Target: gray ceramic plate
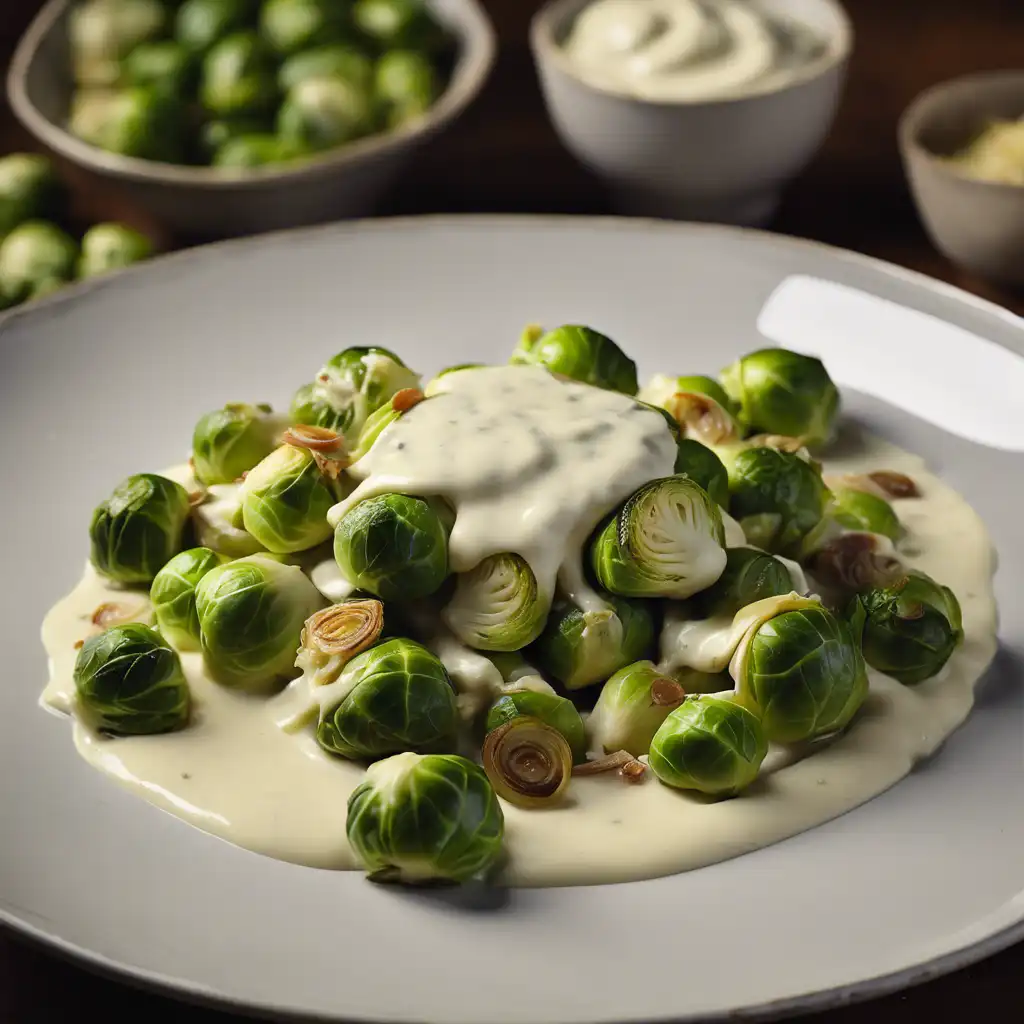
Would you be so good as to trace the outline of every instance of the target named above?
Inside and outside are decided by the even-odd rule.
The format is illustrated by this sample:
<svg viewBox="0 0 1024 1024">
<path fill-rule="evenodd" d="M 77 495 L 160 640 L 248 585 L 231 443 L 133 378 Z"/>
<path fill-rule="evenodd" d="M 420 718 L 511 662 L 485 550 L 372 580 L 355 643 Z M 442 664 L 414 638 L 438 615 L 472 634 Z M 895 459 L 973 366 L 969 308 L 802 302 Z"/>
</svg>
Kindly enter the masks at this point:
<svg viewBox="0 0 1024 1024">
<path fill-rule="evenodd" d="M 1024 645 L 1021 382 L 1024 329 L 1015 317 L 932 281 L 827 248 L 729 229 L 577 219 L 438 218 L 332 227 L 203 249 L 161 260 L 9 317 L 0 324 L 0 479 L 5 480 L 0 775 L 0 917 L 84 961 L 192 997 L 249 1009 L 357 1021 L 553 1024 L 676 1020 L 826 1006 L 911 984 L 981 957 L 1024 935 L 1024 704 L 1020 684 Z M 47 670 L 37 631 L 47 606 L 74 583 L 85 555 L 86 522 L 93 506 L 122 474 L 175 461 L 198 414 L 229 399 L 285 400 L 325 355 L 354 342 L 393 346 L 424 370 L 477 358 L 503 359 L 526 322 L 591 321 L 622 341 L 648 374 L 658 367 L 710 372 L 762 342 L 763 329 L 805 345 L 807 333 L 828 346 L 852 416 L 925 457 L 985 516 L 998 548 L 1002 647 L 971 717 L 937 756 L 887 793 L 836 821 L 771 848 L 689 874 L 630 885 L 512 892 L 482 905 L 473 898 L 396 892 L 371 886 L 356 874 L 304 869 L 246 853 L 205 835 L 121 791 L 77 758 L 67 727 L 35 706 Z M 887 354 L 889 374 L 876 373 L 878 348 Z M 882 400 L 893 396 L 915 416 Z"/>
</svg>

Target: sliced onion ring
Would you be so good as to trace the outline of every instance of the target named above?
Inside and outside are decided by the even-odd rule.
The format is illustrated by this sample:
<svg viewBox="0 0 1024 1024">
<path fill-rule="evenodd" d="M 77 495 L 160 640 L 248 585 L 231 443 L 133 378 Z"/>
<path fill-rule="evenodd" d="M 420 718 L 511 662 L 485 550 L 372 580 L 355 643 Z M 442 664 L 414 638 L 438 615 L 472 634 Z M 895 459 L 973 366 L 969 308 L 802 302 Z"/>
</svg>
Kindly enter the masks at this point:
<svg viewBox="0 0 1024 1024">
<path fill-rule="evenodd" d="M 668 400 L 666 406 L 671 415 L 686 429 L 687 433 L 704 443 L 712 445 L 724 444 L 736 438 L 736 425 L 730 416 L 715 400 L 704 394 L 695 392 L 676 392 Z"/>
<path fill-rule="evenodd" d="M 482 751 L 483 767 L 497 794 L 512 804 L 526 808 L 549 807 L 561 798 L 569 784 L 572 773 L 572 752 L 563 734 L 533 716 L 518 716 L 486 734 Z"/>
<path fill-rule="evenodd" d="M 382 603 L 374 598 L 340 603 L 319 611 L 309 618 L 304 625 L 301 641 L 303 647 L 312 647 L 326 656 L 343 656 L 347 660 L 369 647 L 381 636 L 384 623 L 384 611 Z"/>
<path fill-rule="evenodd" d="M 812 573 L 826 583 L 842 589 L 857 592 L 872 588 L 889 585 L 905 573 L 901 562 L 891 551 L 891 546 L 886 539 L 867 532 L 849 532 L 833 539 L 814 554 L 810 566 Z"/>
<path fill-rule="evenodd" d="M 314 452 L 337 454 L 344 450 L 344 440 L 343 436 L 332 430 L 319 426 L 299 424 L 288 428 L 282 436 L 282 441 L 294 447 L 304 448 Z"/>
</svg>

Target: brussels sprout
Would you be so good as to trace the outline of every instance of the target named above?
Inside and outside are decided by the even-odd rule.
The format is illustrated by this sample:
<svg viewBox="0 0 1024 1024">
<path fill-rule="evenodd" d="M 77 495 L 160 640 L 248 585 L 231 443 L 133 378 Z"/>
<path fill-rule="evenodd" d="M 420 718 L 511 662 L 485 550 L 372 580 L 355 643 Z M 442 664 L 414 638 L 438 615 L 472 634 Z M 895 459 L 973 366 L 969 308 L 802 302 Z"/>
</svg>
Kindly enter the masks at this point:
<svg viewBox="0 0 1024 1024">
<path fill-rule="evenodd" d="M 167 9 L 157 0 L 90 0 L 90 2 L 72 5 L 68 15 L 68 39 L 76 82 L 83 85 L 98 86 L 109 86 L 117 83 L 119 76 L 119 61 L 138 45 L 159 37 L 167 24 Z"/>
<path fill-rule="evenodd" d="M 676 681 L 663 675 L 651 661 L 641 661 L 624 667 L 610 677 L 603 687 L 588 722 L 588 729 L 596 749 L 609 753 L 624 750 L 637 757 L 648 753 L 653 737 L 670 713 L 681 704 L 685 696 L 684 688 Z"/>
<path fill-rule="evenodd" d="M 184 0 L 176 14 L 174 32 L 177 42 L 191 53 L 204 53 L 230 34 L 248 27 L 257 7 L 257 0 Z"/>
<path fill-rule="evenodd" d="M 423 755 L 407 752 L 371 764 L 364 778 L 349 798 L 346 828 L 349 843 L 361 860 L 371 881 L 420 884 L 436 880 L 464 882 L 489 871 L 501 853 L 504 828 L 502 809 L 482 768 L 457 755 Z"/>
<path fill-rule="evenodd" d="M 441 370 L 424 386 L 423 390 L 426 397 L 432 397 L 437 394 L 444 392 L 446 386 L 442 381 L 448 375 L 468 370 L 487 368 L 487 364 L 477 363 L 464 363 L 450 366 Z"/>
<path fill-rule="evenodd" d="M 817 470 L 795 454 L 766 447 L 756 447 L 739 451 L 729 468 L 730 512 L 740 523 L 750 544 L 773 552 L 784 553 L 796 551 L 804 537 L 822 521 L 828 492 Z"/>
<path fill-rule="evenodd" d="M 481 760 L 486 774 L 499 797 L 519 807 L 532 808 L 551 806 L 561 799 L 569 785 L 573 769 L 573 756 L 568 740 L 560 731 L 539 718 L 527 715 L 516 715 L 486 734 L 481 753 Z"/>
<path fill-rule="evenodd" d="M 886 537 L 895 542 L 899 538 L 901 530 L 899 520 L 892 506 L 884 499 L 868 492 L 849 488 L 837 488 L 831 491 L 832 502 L 828 515 L 842 526 L 852 530 L 873 533 Z"/>
<path fill-rule="evenodd" d="M 344 144 L 372 132 L 375 128 L 376 112 L 371 92 L 345 78 L 335 76 L 303 79 L 290 90 L 278 113 L 277 131 L 283 141 L 311 152 L 321 151 Z"/>
<path fill-rule="evenodd" d="M 359 502 L 336 524 L 334 538 L 335 559 L 342 573 L 353 585 L 366 590 L 386 601 L 409 601 L 428 596 L 438 590 L 448 576 L 447 543 L 452 524 L 450 515 L 440 503 L 398 494 L 387 494 Z"/>
<path fill-rule="evenodd" d="M 83 236 L 77 270 L 79 278 L 93 277 L 113 271 L 147 259 L 152 255 L 153 247 L 149 239 L 139 232 L 125 225 L 116 223 L 105 223 L 93 226 Z"/>
<path fill-rule="evenodd" d="M 144 44 L 134 49 L 123 61 L 123 76 L 126 84 L 165 91 L 174 96 L 182 96 L 192 91 L 196 67 L 194 55 L 178 43 L 169 40 Z"/>
<path fill-rule="evenodd" d="M 172 644 L 182 650 L 200 650 L 200 626 L 196 608 L 195 589 L 201 579 L 211 570 L 222 563 L 224 558 L 208 548 L 198 547 L 181 552 L 169 560 L 156 575 L 151 586 L 150 595 L 159 629 Z"/>
<path fill-rule="evenodd" d="M 28 221 L 13 229 L 0 244 L 0 289 L 19 300 L 39 296 L 41 285 L 49 281 L 67 282 L 73 277 L 78 250 L 74 241 L 58 227 L 45 221 Z"/>
<path fill-rule="evenodd" d="M 384 49 L 412 47 L 423 49 L 435 49 L 443 43 L 445 36 L 444 32 L 422 0 L 356 0 L 352 12 L 353 20 L 358 29 Z"/>
<path fill-rule="evenodd" d="M 690 696 L 667 717 L 652 739 L 648 761 L 650 768 L 661 782 L 674 788 L 697 791 L 717 797 L 733 796 L 755 780 L 768 749 L 768 742 L 757 716 L 731 700 L 711 695 Z"/>
<path fill-rule="evenodd" d="M 422 115 L 432 106 L 440 92 L 440 84 L 437 72 L 428 57 L 417 51 L 393 50 L 383 55 L 377 63 L 375 78 L 375 86 L 377 98 L 390 108 L 389 121 L 394 126 Z"/>
<path fill-rule="evenodd" d="M 862 645 L 864 657 L 872 667 L 906 685 L 913 685 L 936 675 L 944 666 L 963 638 L 961 609 L 954 593 L 919 571 L 911 571 L 890 586 L 871 590 L 853 599 L 852 612 L 859 605 L 864 614 Z"/>
<path fill-rule="evenodd" d="M 243 31 L 227 37 L 218 43 L 208 52 L 203 61 L 200 88 L 200 97 L 204 107 L 214 114 L 223 117 L 258 115 L 271 109 L 278 98 L 273 61 L 264 44 L 255 33 Z"/>
<path fill-rule="evenodd" d="M 211 161 L 212 166 L 223 169 L 248 169 L 283 163 L 302 155 L 298 150 L 269 133 L 257 133 L 236 136 L 227 140 L 214 155 Z"/>
<path fill-rule="evenodd" d="M 150 584 L 158 572 L 182 547 L 184 532 L 189 514 L 189 495 L 180 484 L 159 475 L 138 474 L 126 478 L 94 512 L 90 528 L 92 563 L 99 573 L 118 582 L 128 584 Z"/>
<path fill-rule="evenodd" d="M 338 432 L 348 438 L 358 437 L 370 414 L 386 404 L 398 391 L 419 387 L 420 377 L 406 366 L 396 354 L 382 347 L 353 347 L 340 352 L 324 365 L 313 383 L 299 389 L 292 402 L 291 413 L 293 422 L 324 427 Z"/>
<path fill-rule="evenodd" d="M 471 571 L 457 575 L 454 596 L 443 612 L 444 620 L 452 631 L 467 645 L 476 649 L 502 651 L 519 650 L 537 638 L 543 628 L 550 604 L 539 591 L 536 578 L 529 564 L 519 556 L 508 552 L 486 557 Z"/>
<path fill-rule="evenodd" d="M 574 764 L 586 761 L 587 745 L 585 729 L 579 712 L 571 701 L 554 693 L 546 693 L 525 689 L 509 689 L 491 706 L 486 719 L 486 731 L 490 732 L 520 716 L 527 716 L 538 719 L 559 732 L 569 744 Z"/>
<path fill-rule="evenodd" d="M 684 431 L 687 437 L 707 445 L 720 445 L 734 441 L 741 435 L 733 403 L 717 381 L 705 376 L 670 377 L 657 374 L 638 394 L 638 398 L 668 412 Z"/>
<path fill-rule="evenodd" d="M 195 595 L 202 649 L 208 670 L 222 684 L 254 692 L 262 691 L 293 675 L 296 653 L 305 621 L 326 602 L 300 568 L 285 564 L 270 555 L 257 554 L 215 567 L 198 582 Z"/>
<path fill-rule="evenodd" d="M 725 390 L 738 407 L 740 420 L 747 429 L 798 438 L 813 446 L 823 444 L 832 439 L 841 402 L 838 391 L 820 360 L 780 348 L 767 348 L 748 354 L 723 371 L 720 377 Z"/>
<path fill-rule="evenodd" d="M 278 73 L 278 84 L 282 93 L 287 93 L 302 81 L 313 78 L 337 78 L 350 82 L 355 88 L 365 92 L 372 90 L 374 81 L 374 64 L 370 57 L 355 47 L 346 45 L 328 45 L 298 53 L 283 62 Z"/>
<path fill-rule="evenodd" d="M 719 579 L 693 599 L 695 611 L 703 618 L 734 616 L 743 608 L 765 598 L 792 593 L 794 585 L 789 569 L 778 558 L 754 548 L 738 547 L 726 549 L 726 565 Z"/>
<path fill-rule="evenodd" d="M 549 675 L 568 689 L 578 689 L 606 680 L 618 669 L 649 654 L 655 641 L 654 615 L 647 604 L 609 595 L 601 595 L 610 607 L 602 610 L 585 611 L 572 602 L 562 598 L 556 599 L 540 636 L 529 648 L 529 656 Z"/>
<path fill-rule="evenodd" d="M 671 476 L 652 481 L 639 489 L 598 528 L 590 547 L 591 566 L 600 585 L 611 593 L 629 597 L 669 597 L 681 599 L 703 590 L 719 577 L 726 563 L 723 524 L 718 507 L 701 487 L 685 476 Z"/>
<path fill-rule="evenodd" d="M 868 695 L 868 680 L 859 642 L 848 624 L 809 598 L 803 605 L 754 623 L 740 642 L 729 668 L 737 684 L 738 700 L 761 718 L 764 733 L 771 742 L 792 743 L 813 739 L 844 729 Z"/>
<path fill-rule="evenodd" d="M 326 751 L 349 759 L 374 758 L 410 750 L 421 753 L 440 752 L 455 744 L 458 719 L 454 689 L 440 660 L 420 644 L 403 637 L 381 642 L 353 658 L 342 670 L 337 685 L 343 695 L 339 701 L 323 704 L 316 733 L 318 743 Z"/>
<path fill-rule="evenodd" d="M 702 487 L 719 506 L 727 507 L 729 499 L 729 484 L 727 471 L 721 460 L 712 449 L 700 442 L 685 437 L 678 442 L 678 452 L 674 468 L 675 474 L 685 475 Z"/>
<path fill-rule="evenodd" d="M 112 92 L 79 91 L 73 96 L 68 128 L 70 132 L 89 144 L 110 152 L 133 158 L 172 163 L 180 162 L 182 155 L 183 116 L 179 100 L 164 91 L 136 87 Z"/>
<path fill-rule="evenodd" d="M 63 204 L 63 190 L 50 159 L 42 155 L 26 153 L 14 153 L 0 159 L 0 238 L 24 222 L 55 215 Z"/>
<path fill-rule="evenodd" d="M 318 46 L 345 41 L 347 33 L 346 5 L 340 4 L 335 0 L 265 0 L 260 13 L 260 28 L 263 38 L 280 54 L 292 54 Z"/>
<path fill-rule="evenodd" d="M 638 388 L 635 363 L 627 357 L 614 341 L 589 327 L 566 325 L 545 333 L 539 328 L 526 328 L 509 362 L 514 365 L 537 365 L 545 367 L 553 373 L 595 386 L 635 396 Z"/>
<path fill-rule="evenodd" d="M 359 433 L 356 445 L 349 454 L 350 465 L 354 465 L 369 452 L 384 429 L 398 419 L 422 400 L 425 396 L 417 389 L 403 389 L 383 405 L 370 414 Z"/>
<path fill-rule="evenodd" d="M 201 417 L 194 430 L 192 441 L 192 463 L 196 480 L 205 485 L 224 484 L 236 481 L 270 454 L 277 447 L 279 424 L 268 405 L 250 405 L 242 403 L 232 403 Z"/>
<path fill-rule="evenodd" d="M 311 451 L 304 448 L 285 444 L 275 450 L 248 472 L 239 492 L 240 509 L 234 525 L 242 526 L 270 552 L 284 554 L 307 550 L 327 540 L 333 533 L 326 514 L 341 496 L 337 486 L 323 471 Z"/>
<path fill-rule="evenodd" d="M 196 536 L 199 543 L 231 558 L 241 558 L 263 551 L 262 545 L 242 528 L 234 526 L 240 511 L 239 484 L 213 485 L 207 488 L 205 499 L 193 509 Z"/>
<path fill-rule="evenodd" d="M 86 641 L 77 656 L 73 675 L 78 705 L 84 716 L 103 731 L 122 736 L 159 734 L 176 730 L 187 724 L 190 712 L 190 693 L 177 653 L 166 644 L 158 632 L 140 623 L 129 623 L 110 628 Z"/>
<path fill-rule="evenodd" d="M 198 147 L 203 157 L 208 161 L 214 160 L 218 153 L 231 140 L 247 136 L 264 136 L 272 133 L 272 119 L 268 117 L 246 116 L 235 118 L 219 118 L 206 121 L 199 130 Z"/>
</svg>

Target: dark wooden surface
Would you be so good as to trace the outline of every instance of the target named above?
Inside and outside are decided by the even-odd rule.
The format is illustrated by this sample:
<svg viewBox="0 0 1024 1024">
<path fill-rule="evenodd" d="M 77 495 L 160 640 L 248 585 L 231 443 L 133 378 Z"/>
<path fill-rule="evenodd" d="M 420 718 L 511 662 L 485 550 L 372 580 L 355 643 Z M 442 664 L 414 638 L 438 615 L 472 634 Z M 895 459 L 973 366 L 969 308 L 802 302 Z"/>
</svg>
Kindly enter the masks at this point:
<svg viewBox="0 0 1024 1024">
<path fill-rule="evenodd" d="M 1024 295 L 997 290 L 956 269 L 931 247 L 910 205 L 895 145 L 896 117 L 917 92 L 935 82 L 964 72 L 1024 65 L 1024 4 L 1019 0 L 846 0 L 858 36 L 845 99 L 832 135 L 820 156 L 791 190 L 773 229 L 849 248 L 931 274 L 1024 313 Z M 537 0 L 485 0 L 501 36 L 501 54 L 497 69 L 480 103 L 447 138 L 431 149 L 398 189 L 383 213 L 499 211 L 606 213 L 601 191 L 560 147 L 545 117 L 526 41 L 526 29 Z M 227 1024 L 234 1017 L 186 1006 L 97 977 L 0 933 L 0 1023 L 43 1024 L 77 1018 L 85 1009 L 157 1024 Z M 820 1024 L 886 1024 L 926 1017 L 936 1020 L 1024 1020 L 1024 946 L 1018 946 L 962 971 L 884 999 L 814 1016 Z M 5 67 L 9 51 L 40 4 L 39 0 L 0 0 L 0 59 Z M 78 187 L 75 204 L 84 217 L 123 216 L 144 224 L 144 213 L 125 209 L 115 194 L 87 192 Z M 5 107 L 0 105 L 0 152 L 33 147 Z M 964 864 L 964 878 L 984 866 Z"/>
</svg>

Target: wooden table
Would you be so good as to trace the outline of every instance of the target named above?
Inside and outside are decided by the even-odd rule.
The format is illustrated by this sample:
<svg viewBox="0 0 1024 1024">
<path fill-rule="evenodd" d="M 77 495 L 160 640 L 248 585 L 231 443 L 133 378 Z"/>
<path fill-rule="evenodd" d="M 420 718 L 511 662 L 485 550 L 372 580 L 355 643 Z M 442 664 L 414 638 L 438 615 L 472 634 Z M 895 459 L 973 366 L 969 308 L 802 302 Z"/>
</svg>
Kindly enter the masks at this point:
<svg viewBox="0 0 1024 1024">
<path fill-rule="evenodd" d="M 1024 60 L 1024 5 L 1018 0 L 846 0 L 858 36 L 845 99 L 833 132 L 820 156 L 791 190 L 773 229 L 852 249 L 930 274 L 1024 313 L 1024 295 L 998 290 L 956 269 L 931 247 L 916 217 L 905 185 L 895 145 L 895 119 L 917 92 L 935 82 L 964 72 L 1019 66 Z M 501 36 L 501 57 L 483 99 L 448 137 L 432 148 L 399 187 L 383 213 L 403 214 L 444 211 L 607 213 L 601 191 L 561 148 L 545 117 L 526 41 L 526 27 L 538 0 L 485 0 Z M 234 1018 L 219 1012 L 194 1009 L 102 979 L 0 934 L 0 1021 L 11 1024 L 51 1024 L 93 1009 L 108 1017 L 116 1012 L 150 1024 L 226 1024 Z M 938 1020 L 1011 1020 L 1024 1018 L 1024 948 L 1023 944 L 965 970 L 888 998 L 815 1016 L 820 1024 L 884 1024 L 926 1017 Z M 0 0 L 0 56 L 3 62 L 41 0 Z M 76 206 L 89 217 L 137 216 L 137 211 L 126 211 L 115 195 L 77 189 Z M 28 147 L 29 141 L 5 108 L 0 108 L 0 153 Z M 983 865 L 964 865 L 963 881 Z"/>
</svg>

